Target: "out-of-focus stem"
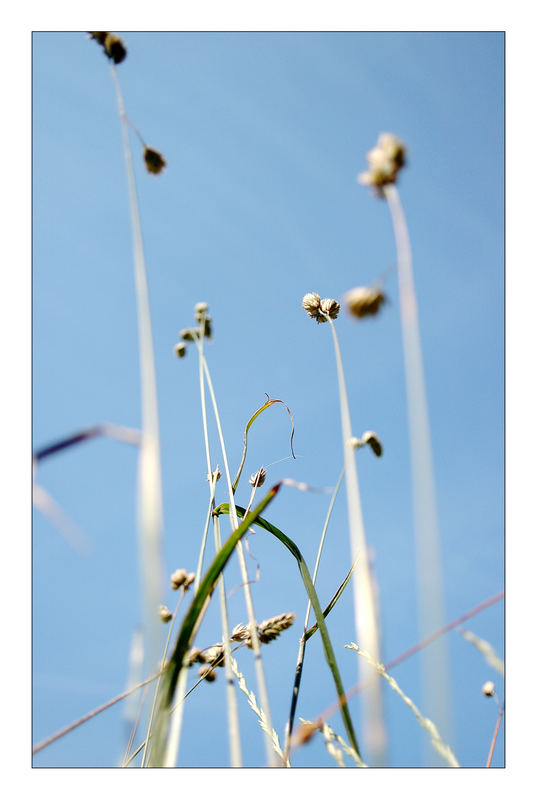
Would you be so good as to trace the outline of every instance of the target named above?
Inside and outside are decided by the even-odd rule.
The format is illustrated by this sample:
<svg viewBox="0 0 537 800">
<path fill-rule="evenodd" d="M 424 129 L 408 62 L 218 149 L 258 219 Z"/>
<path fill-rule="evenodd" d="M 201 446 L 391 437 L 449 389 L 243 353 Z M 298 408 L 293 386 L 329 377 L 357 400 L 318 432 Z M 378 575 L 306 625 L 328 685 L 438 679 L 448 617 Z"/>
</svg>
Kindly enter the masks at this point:
<svg viewBox="0 0 537 800">
<path fill-rule="evenodd" d="M 410 241 L 404 213 L 395 184 L 383 187 L 392 217 L 397 253 L 400 307 L 405 368 L 412 471 L 412 483 L 414 514 L 417 581 L 420 633 L 423 638 L 442 625 L 445 619 L 443 578 L 432 452 L 419 330 L 417 301 L 414 286 Z M 434 719 L 444 738 L 452 743 L 451 700 L 451 685 L 447 642 L 440 638 L 435 645 L 424 651 L 421 661 L 423 696 L 423 706 L 427 715 Z"/>
<path fill-rule="evenodd" d="M 158 607 L 164 595 L 164 568 L 162 550 L 162 496 L 157 395 L 149 299 L 140 218 L 132 157 L 129 140 L 128 125 L 120 85 L 115 68 L 112 64 L 112 73 L 115 85 L 124 146 L 132 229 L 136 296 L 137 300 L 141 393 L 142 438 L 140 442 L 138 476 L 138 516 L 143 603 L 146 664 L 150 670 L 154 670 L 159 661 L 162 650 L 162 625 L 158 616 Z"/>
<path fill-rule="evenodd" d="M 357 638 L 377 662 L 381 662 L 380 651 L 380 642 L 373 586 L 367 550 L 367 544 L 361 506 L 360 495 L 354 448 L 351 442 L 352 430 L 344 372 L 340 349 L 335 327 L 331 319 L 327 317 L 332 331 L 338 377 L 347 501 L 350 538 L 351 564 L 359 553 L 361 557 L 352 578 L 355 616 L 355 626 Z M 363 697 L 363 718 L 364 740 L 370 754 L 369 761 L 374 766 L 385 765 L 386 736 L 383 719 L 382 689 L 380 677 L 372 667 L 363 659 L 359 659 L 358 669 L 361 682 L 368 681 L 368 690 Z"/>
</svg>

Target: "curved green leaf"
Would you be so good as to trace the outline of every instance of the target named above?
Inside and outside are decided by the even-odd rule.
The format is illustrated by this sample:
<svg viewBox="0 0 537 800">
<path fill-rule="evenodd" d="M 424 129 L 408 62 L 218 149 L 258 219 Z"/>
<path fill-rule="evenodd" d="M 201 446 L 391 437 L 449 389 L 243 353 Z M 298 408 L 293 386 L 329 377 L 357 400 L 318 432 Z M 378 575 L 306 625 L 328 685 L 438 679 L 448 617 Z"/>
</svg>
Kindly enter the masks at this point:
<svg viewBox="0 0 537 800">
<path fill-rule="evenodd" d="M 273 535 L 283 543 L 296 559 L 303 582 L 317 619 L 317 623 L 322 640 L 326 660 L 333 677 L 339 700 L 341 713 L 344 725 L 352 745 L 360 756 L 360 751 L 345 697 L 345 693 L 324 617 L 310 573 L 301 552 L 294 542 L 276 527 L 257 514 L 255 520 L 249 524 L 255 524 Z M 229 504 L 222 504 L 214 512 L 218 514 L 229 514 Z M 245 509 L 236 505 L 237 516 L 244 517 Z M 243 526 L 248 519 L 252 515 L 247 515 L 244 519 Z M 345 588 L 343 583 L 341 591 Z"/>
</svg>

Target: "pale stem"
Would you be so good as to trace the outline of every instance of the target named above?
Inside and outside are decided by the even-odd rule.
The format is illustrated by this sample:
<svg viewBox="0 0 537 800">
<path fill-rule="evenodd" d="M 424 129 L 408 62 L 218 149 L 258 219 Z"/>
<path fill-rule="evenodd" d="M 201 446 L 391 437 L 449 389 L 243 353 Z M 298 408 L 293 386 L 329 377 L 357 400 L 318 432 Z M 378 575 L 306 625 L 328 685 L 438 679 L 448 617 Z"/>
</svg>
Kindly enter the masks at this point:
<svg viewBox="0 0 537 800">
<path fill-rule="evenodd" d="M 127 122 L 121 90 L 116 71 L 112 64 L 112 73 L 115 85 L 124 146 L 132 229 L 136 296 L 137 300 L 141 393 L 142 436 L 140 446 L 138 469 L 138 517 L 140 556 L 143 598 L 146 665 L 152 670 L 157 665 L 162 646 L 162 632 L 159 627 L 158 608 L 164 593 L 164 567 L 162 551 L 162 495 L 157 395 L 149 300 L 140 218 Z"/>
<path fill-rule="evenodd" d="M 257 626 L 250 589 L 242 541 L 238 541 L 236 549 L 238 556 L 246 603 L 249 619 L 249 627 L 252 645 L 260 703 L 266 716 L 267 724 L 272 729 L 270 709 L 259 640 L 257 632 Z M 232 531 L 238 527 L 238 520 L 224 439 L 216 399 L 208 366 L 204 355 L 200 353 L 200 357 L 203 361 L 204 370 L 211 399 L 219 436 L 229 496 L 229 510 L 230 522 Z M 264 736 L 268 766 L 277 766 L 278 760 L 271 743 Z"/>
<path fill-rule="evenodd" d="M 333 335 L 339 390 L 347 501 L 350 538 L 351 564 L 358 554 L 362 554 L 352 578 L 356 633 L 358 640 L 372 655 L 376 661 L 380 661 L 380 644 L 373 585 L 367 549 L 367 544 L 363 520 L 354 448 L 351 442 L 352 430 L 344 372 L 340 349 L 335 327 L 331 319 L 327 317 Z M 386 735 L 383 720 L 382 690 L 380 677 L 372 667 L 363 660 L 359 660 L 358 670 L 361 681 L 371 681 L 363 700 L 363 718 L 364 738 L 371 754 L 370 761 L 374 766 L 385 765 Z"/>
<path fill-rule="evenodd" d="M 414 285 L 410 241 L 404 213 L 396 187 L 390 185 L 383 188 L 392 218 L 397 252 L 400 310 L 405 367 L 412 473 L 417 580 L 420 632 L 423 639 L 445 621 L 444 592 L 440 537 L 437 511 L 433 461 L 419 329 L 417 300 Z M 424 651 L 421 661 L 423 704 L 427 714 L 434 718 L 446 739 L 452 742 L 451 687 L 448 648 L 446 639 L 440 639 L 435 645 Z"/>
</svg>

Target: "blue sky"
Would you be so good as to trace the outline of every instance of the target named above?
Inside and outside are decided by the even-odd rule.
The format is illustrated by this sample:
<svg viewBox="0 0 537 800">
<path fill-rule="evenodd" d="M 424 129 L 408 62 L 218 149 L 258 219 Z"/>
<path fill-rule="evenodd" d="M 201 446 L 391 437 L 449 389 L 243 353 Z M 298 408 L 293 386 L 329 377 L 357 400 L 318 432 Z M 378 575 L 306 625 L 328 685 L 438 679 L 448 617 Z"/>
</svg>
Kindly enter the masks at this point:
<svg viewBox="0 0 537 800">
<path fill-rule="evenodd" d="M 294 415 L 296 458 L 272 465 L 269 480 L 291 477 L 316 486 L 334 486 L 342 464 L 336 375 L 329 330 L 308 320 L 299 303 L 307 290 L 334 297 L 386 274 L 387 306 L 379 317 L 360 325 L 342 313 L 337 321 L 355 431 L 376 430 L 386 448 L 382 460 L 360 451 L 358 461 L 366 531 L 376 554 L 386 662 L 418 640 L 408 438 L 393 236 L 387 206 L 355 181 L 380 131 L 394 131 L 408 144 L 409 158 L 399 184 L 412 242 L 435 463 L 448 621 L 503 589 L 503 151 L 503 35 L 499 33 L 235 33 L 121 33 L 129 54 L 118 70 L 129 115 L 148 143 L 164 153 L 169 166 L 160 178 L 146 174 L 133 136 L 152 312 L 162 443 L 166 567 L 195 569 L 207 498 L 195 351 L 179 362 L 172 353 L 179 329 L 191 324 L 194 303 L 208 301 L 216 334 L 207 351 L 232 465 L 240 459 L 244 425 L 268 394 L 286 402 Z M 97 45 L 80 33 L 34 34 L 33 314 L 34 448 L 103 420 L 137 428 L 140 422 L 136 318 L 130 230 L 121 137 L 110 70 Z M 140 620 L 135 508 L 136 451 L 127 445 L 102 438 L 50 458 L 39 467 L 37 478 L 92 541 L 91 555 L 76 554 L 42 514 L 34 517 L 34 739 L 38 741 L 125 688 L 131 637 Z M 292 684 L 298 633 L 307 602 L 294 563 L 260 532 L 249 542 L 262 576 L 253 593 L 259 619 L 294 610 L 298 624 L 264 651 L 274 722 L 282 735 Z M 479 693 L 485 679 L 501 683 L 471 647 L 453 632 L 449 636 L 456 718 L 453 748 L 464 767 L 484 764 L 496 716 L 494 704 Z M 119 705 L 53 745 L 34 760 L 38 766 L 113 766 L 120 757 L 128 736 Z M 222 680 L 199 688 L 186 715 L 181 763 L 198 766 L 227 766 Z M 267 516 L 295 540 L 312 566 L 328 497 L 284 489 Z M 289 456 L 289 418 L 275 405 L 252 428 L 246 472 Z M 418 766 L 422 761 L 423 733 L 397 697 L 386 693 L 391 766 Z M 348 539 L 343 492 L 331 524 L 318 582 L 319 596 L 329 599 L 348 567 Z M 298 714 L 314 717 L 334 700 L 318 643 L 311 642 Z M 346 686 L 355 683 L 356 664 L 343 645 L 353 638 L 350 593 L 330 616 L 330 630 Z M 503 613 L 498 603 L 466 624 L 503 655 Z M 262 764 L 263 745 L 250 711 L 243 702 L 245 764 Z M 405 691 L 420 704 L 419 665 L 416 656 L 393 671 Z M 297 753 L 297 766 L 334 766 L 320 741 Z M 203 647 L 220 639 L 218 614 L 209 615 L 198 637 Z M 230 597 L 231 624 L 246 620 L 240 591 Z M 202 747 L 207 719 L 217 718 L 212 749 Z M 229 589 L 241 582 L 235 565 L 225 575 Z M 494 764 L 503 764 L 501 732 Z M 240 667 L 254 681 L 247 658 Z"/>
</svg>

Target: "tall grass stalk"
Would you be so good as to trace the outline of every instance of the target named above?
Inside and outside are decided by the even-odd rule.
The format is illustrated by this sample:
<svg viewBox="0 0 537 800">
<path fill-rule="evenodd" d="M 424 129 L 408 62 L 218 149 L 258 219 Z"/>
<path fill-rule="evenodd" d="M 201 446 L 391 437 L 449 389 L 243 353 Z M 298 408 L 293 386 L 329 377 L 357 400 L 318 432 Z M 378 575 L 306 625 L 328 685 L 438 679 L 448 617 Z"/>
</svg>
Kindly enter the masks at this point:
<svg viewBox="0 0 537 800">
<path fill-rule="evenodd" d="M 366 536 L 363 520 L 354 448 L 351 441 L 352 429 L 343 365 L 337 334 L 332 320 L 327 316 L 332 331 L 338 379 L 346 487 L 350 540 L 351 561 L 355 559 L 357 552 L 361 555 L 353 579 L 353 588 L 355 619 L 355 627 L 357 638 L 373 657 L 375 661 L 380 661 L 380 638 L 377 622 L 373 584 L 368 557 Z M 382 689 L 379 674 L 364 660 L 359 660 L 359 681 L 368 683 L 368 691 L 364 693 L 363 704 L 363 718 L 364 740 L 370 752 L 370 762 L 376 766 L 385 765 L 386 743 L 386 735 L 383 719 Z"/>
<path fill-rule="evenodd" d="M 132 228 L 136 295 L 137 303 L 140 369 L 142 434 L 139 451 L 137 504 L 143 608 L 144 631 L 146 642 L 144 647 L 146 672 L 153 671 L 158 663 L 162 649 L 162 624 L 158 616 L 158 608 L 164 594 L 164 567 L 162 549 L 162 531 L 163 523 L 159 428 L 156 381 L 148 290 L 141 226 L 127 120 L 121 89 L 115 67 L 111 64 L 122 130 Z"/>
<path fill-rule="evenodd" d="M 268 728 L 272 728 L 270 708 L 257 629 L 257 625 L 250 588 L 242 541 L 238 541 L 236 548 L 239 562 L 246 604 L 249 620 L 249 626 L 255 666 L 257 684 L 261 705 L 266 716 Z M 239 526 L 225 444 L 216 398 L 207 362 L 203 352 L 200 352 L 200 358 L 203 362 L 203 366 L 215 417 L 221 448 L 225 475 L 228 487 L 231 530 L 236 530 Z M 264 736 L 267 760 L 268 766 L 278 766 L 278 759 L 269 741 Z"/>
<path fill-rule="evenodd" d="M 414 284 L 410 241 L 404 212 L 395 184 L 383 186 L 392 219 L 397 252 L 400 310 L 405 368 L 412 471 L 412 483 L 415 529 L 416 562 L 420 633 L 423 638 L 442 625 L 445 619 L 443 579 L 431 439 L 430 435 L 418 317 L 418 307 Z M 452 739 L 451 705 L 451 684 L 447 641 L 442 637 L 435 645 L 424 651 L 421 662 L 421 676 L 424 706 L 435 719 L 446 738 Z"/>
</svg>

